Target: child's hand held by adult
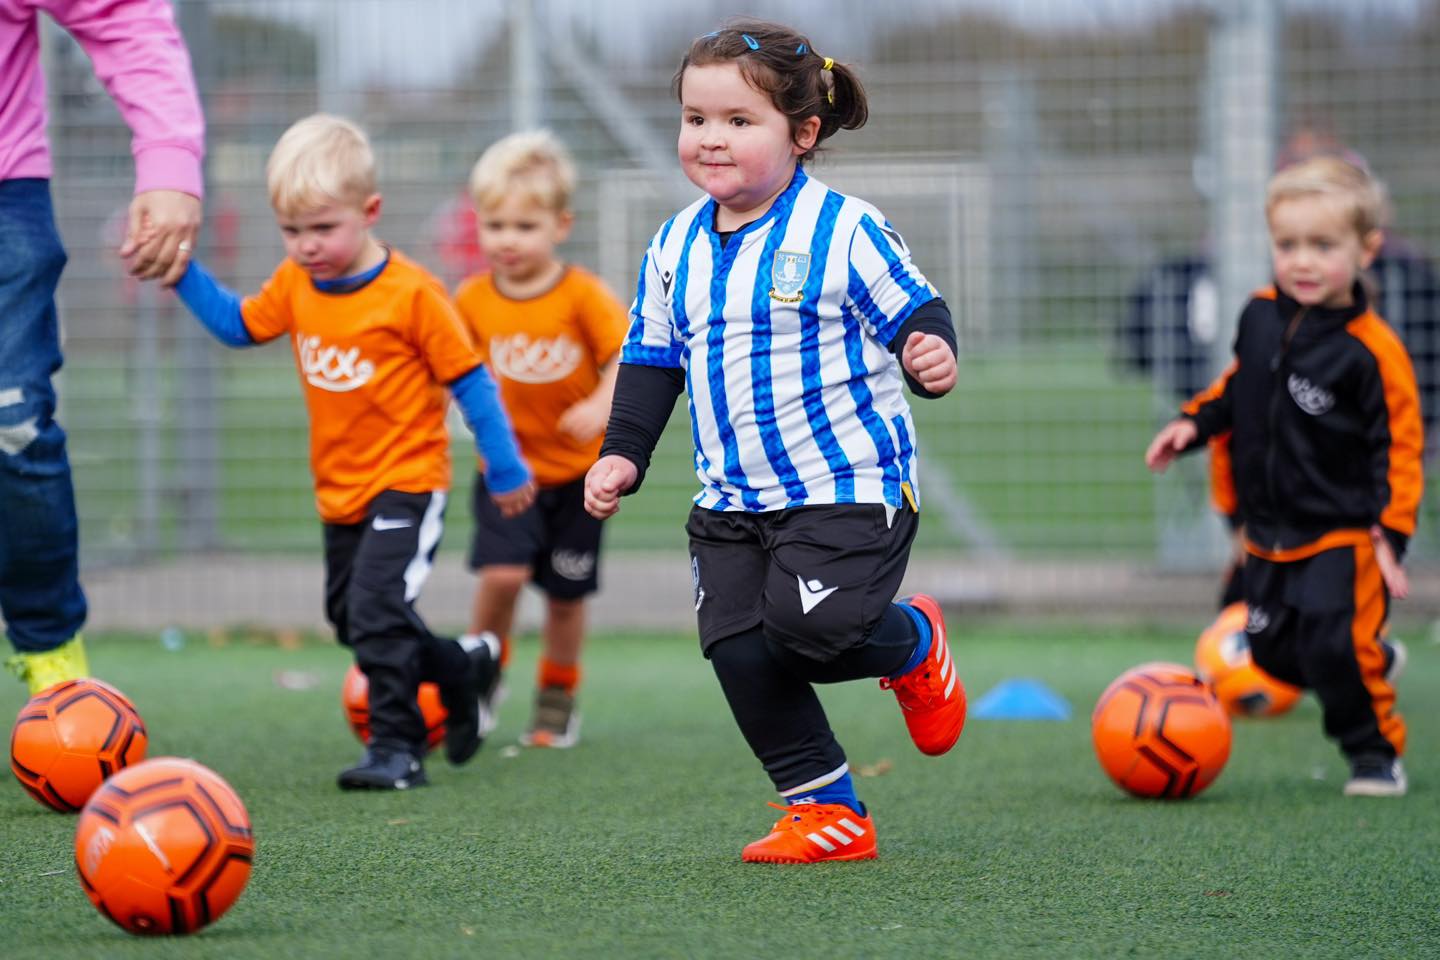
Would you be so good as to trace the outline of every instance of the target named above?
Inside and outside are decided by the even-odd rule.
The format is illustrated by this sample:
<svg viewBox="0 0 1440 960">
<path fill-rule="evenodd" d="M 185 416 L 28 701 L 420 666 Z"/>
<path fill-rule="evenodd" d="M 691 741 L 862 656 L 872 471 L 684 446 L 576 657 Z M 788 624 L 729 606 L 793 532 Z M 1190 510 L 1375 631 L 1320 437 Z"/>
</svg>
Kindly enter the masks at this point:
<svg viewBox="0 0 1440 960">
<path fill-rule="evenodd" d="M 126 261 L 129 274 L 141 280 L 159 279 L 164 287 L 173 287 L 185 272 L 197 241 L 202 217 L 202 206 L 199 198 L 177 190 L 156 189 L 142 192 L 134 197 L 129 209 L 126 237 L 118 254 Z"/>
</svg>

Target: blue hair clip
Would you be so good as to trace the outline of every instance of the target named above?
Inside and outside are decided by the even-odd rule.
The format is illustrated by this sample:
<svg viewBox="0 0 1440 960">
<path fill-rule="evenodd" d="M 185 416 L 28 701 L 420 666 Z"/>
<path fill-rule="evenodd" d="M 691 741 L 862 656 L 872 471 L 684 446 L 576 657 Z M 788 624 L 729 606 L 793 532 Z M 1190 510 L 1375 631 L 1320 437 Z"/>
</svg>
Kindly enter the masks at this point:
<svg viewBox="0 0 1440 960">
<path fill-rule="evenodd" d="M 805 43 L 801 43 L 797 48 L 795 52 L 798 55 L 802 55 L 806 53 L 808 49 L 807 45 Z"/>
<path fill-rule="evenodd" d="M 747 34 L 742 34 L 742 38 L 750 49 L 756 51 L 760 50 L 760 45 L 754 38 Z"/>
</svg>

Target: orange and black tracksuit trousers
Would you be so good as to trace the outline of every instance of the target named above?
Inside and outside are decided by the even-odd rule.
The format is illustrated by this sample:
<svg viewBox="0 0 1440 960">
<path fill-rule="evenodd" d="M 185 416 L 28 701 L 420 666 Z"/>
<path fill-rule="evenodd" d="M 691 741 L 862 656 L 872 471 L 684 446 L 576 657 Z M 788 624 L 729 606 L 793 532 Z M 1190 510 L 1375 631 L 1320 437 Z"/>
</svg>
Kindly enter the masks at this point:
<svg viewBox="0 0 1440 960">
<path fill-rule="evenodd" d="M 1273 552 L 1248 543 L 1243 592 L 1251 613 L 1246 628 L 1254 662 L 1274 678 L 1313 691 L 1322 706 L 1324 730 L 1349 758 L 1361 755 L 1398 756 L 1404 753 L 1407 727 L 1395 708 L 1395 689 L 1385 680 L 1386 656 L 1380 643 L 1388 628 L 1389 596 L 1367 531 L 1357 530 L 1331 533 L 1304 548 Z"/>
</svg>

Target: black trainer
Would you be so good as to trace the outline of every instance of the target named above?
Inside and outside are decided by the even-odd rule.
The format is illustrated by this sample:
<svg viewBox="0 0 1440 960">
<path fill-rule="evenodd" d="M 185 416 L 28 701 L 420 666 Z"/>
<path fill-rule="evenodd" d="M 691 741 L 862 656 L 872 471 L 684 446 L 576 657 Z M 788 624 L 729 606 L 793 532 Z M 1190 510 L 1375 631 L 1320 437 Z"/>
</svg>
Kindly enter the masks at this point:
<svg viewBox="0 0 1440 960">
<path fill-rule="evenodd" d="M 463 635 L 457 641 L 468 656 L 469 666 L 468 674 L 453 684 L 440 685 L 440 696 L 447 713 L 445 733 L 445 754 L 450 763 L 460 765 L 473 757 L 495 725 L 492 707 L 492 699 L 500 678 L 499 658 L 500 646 L 498 637 L 488 631 L 484 633 Z"/>
<path fill-rule="evenodd" d="M 341 772 L 338 778 L 338 785 L 343 789 L 403 790 L 429 784 L 419 757 L 405 750 L 389 750 L 379 747 L 371 747 L 366 749 L 359 763 Z"/>
<path fill-rule="evenodd" d="M 1351 758 L 1351 776 L 1343 791 L 1345 796 L 1397 797 L 1405 795 L 1408 786 L 1402 762 L 1399 758 L 1376 754 L 1366 754 Z"/>
</svg>

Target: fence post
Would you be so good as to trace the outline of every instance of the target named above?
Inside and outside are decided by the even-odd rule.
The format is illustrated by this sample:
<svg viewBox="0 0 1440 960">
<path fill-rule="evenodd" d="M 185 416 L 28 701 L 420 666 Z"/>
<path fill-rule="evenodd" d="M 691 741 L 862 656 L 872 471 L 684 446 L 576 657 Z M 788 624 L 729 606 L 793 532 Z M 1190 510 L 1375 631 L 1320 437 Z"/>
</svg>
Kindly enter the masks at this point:
<svg viewBox="0 0 1440 960">
<path fill-rule="evenodd" d="M 1214 185 L 1211 201 L 1211 268 L 1216 281 L 1219 313 L 1217 333 L 1212 346 L 1212 372 L 1218 374 L 1229 362 L 1236 320 L 1250 293 L 1269 278 L 1269 250 L 1264 217 L 1264 189 L 1273 166 L 1278 88 L 1277 6 L 1274 0 L 1218 0 L 1211 36 L 1209 82 L 1210 110 L 1209 136 Z"/>
<path fill-rule="evenodd" d="M 1214 310 L 1214 327 L 1209 344 L 1209 376 L 1217 376 L 1230 362 L 1237 318 L 1252 291 L 1264 284 L 1269 274 L 1269 252 L 1264 215 L 1264 190 L 1272 165 L 1278 83 L 1277 0 L 1213 0 L 1201 133 L 1202 155 L 1197 160 L 1200 185 L 1209 198 L 1208 274 L 1214 286 L 1196 282 L 1186 297 L 1192 336 L 1196 336 L 1195 319 Z M 1160 559 L 1164 569 L 1220 569 L 1229 548 L 1227 529 L 1209 506 L 1208 471 L 1198 456 L 1195 463 L 1178 465 L 1186 486 L 1156 484 L 1155 497 Z M 1164 294 L 1163 303 L 1179 300 L 1173 291 Z M 1214 291 L 1213 301 L 1207 304 L 1206 289 Z"/>
<path fill-rule="evenodd" d="M 178 495 L 178 548 L 187 552 L 213 549 L 219 545 L 218 516 L 219 464 L 219 379 L 224 371 L 216 361 L 216 348 L 200 325 L 182 321 L 175 329 L 176 399 L 178 405 L 177 438 L 178 476 L 174 479 Z M 212 85 L 215 45 L 209 0 L 183 0 L 177 4 L 178 23 L 186 39 L 202 103 L 206 101 Z M 202 261 L 209 250 L 208 231 L 202 228 L 197 255 Z"/>
<path fill-rule="evenodd" d="M 540 56 L 538 48 L 538 30 L 534 0 L 509 0 L 510 42 L 511 123 L 513 130 L 533 130 L 540 126 L 543 118 L 543 91 L 540 70 Z"/>
</svg>

